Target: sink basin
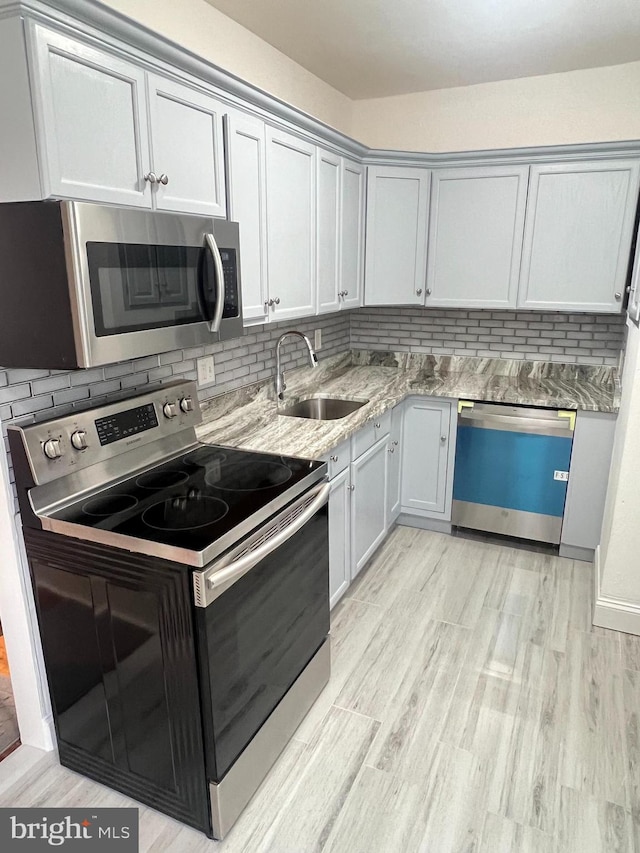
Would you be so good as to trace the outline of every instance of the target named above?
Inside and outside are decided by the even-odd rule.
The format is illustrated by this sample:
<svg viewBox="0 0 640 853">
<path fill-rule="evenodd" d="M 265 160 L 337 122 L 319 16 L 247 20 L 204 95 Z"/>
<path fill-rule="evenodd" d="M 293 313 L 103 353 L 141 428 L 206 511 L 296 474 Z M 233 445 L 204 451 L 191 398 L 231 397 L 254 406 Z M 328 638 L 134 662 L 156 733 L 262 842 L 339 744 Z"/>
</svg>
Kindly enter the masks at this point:
<svg viewBox="0 0 640 853">
<path fill-rule="evenodd" d="M 317 397 L 303 400 L 280 411 L 279 414 L 284 416 L 324 420 L 340 419 L 356 411 L 366 404 L 369 400 L 359 400 Z"/>
</svg>

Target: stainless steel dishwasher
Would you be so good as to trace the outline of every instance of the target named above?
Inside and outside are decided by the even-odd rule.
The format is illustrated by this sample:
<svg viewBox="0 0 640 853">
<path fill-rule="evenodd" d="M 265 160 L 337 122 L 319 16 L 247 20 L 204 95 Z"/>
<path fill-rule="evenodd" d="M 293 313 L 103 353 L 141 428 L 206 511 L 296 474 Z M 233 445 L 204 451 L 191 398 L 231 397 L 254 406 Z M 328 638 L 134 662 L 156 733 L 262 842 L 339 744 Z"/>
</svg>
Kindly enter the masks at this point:
<svg viewBox="0 0 640 853">
<path fill-rule="evenodd" d="M 563 518 L 576 412 L 501 404 L 460 401 L 458 408 L 458 424 L 454 479 L 452 521 L 453 525 L 554 544 L 559 543 Z"/>
</svg>

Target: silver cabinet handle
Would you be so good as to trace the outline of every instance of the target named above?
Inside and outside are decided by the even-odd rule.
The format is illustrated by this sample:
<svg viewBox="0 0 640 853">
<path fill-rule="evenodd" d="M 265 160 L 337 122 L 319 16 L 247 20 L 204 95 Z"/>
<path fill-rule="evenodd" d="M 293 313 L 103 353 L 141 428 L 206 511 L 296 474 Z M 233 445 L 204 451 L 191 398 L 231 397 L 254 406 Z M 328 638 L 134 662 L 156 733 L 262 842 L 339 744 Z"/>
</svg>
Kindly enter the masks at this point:
<svg viewBox="0 0 640 853">
<path fill-rule="evenodd" d="M 429 288 L 427 288 L 426 293 L 427 296 L 430 296 L 432 294 L 432 290 Z"/>
<path fill-rule="evenodd" d="M 280 303 L 280 299 L 279 297 L 275 297 L 273 301 L 275 305 L 279 305 Z"/>
<path fill-rule="evenodd" d="M 393 446 L 398 446 L 399 442 L 397 440 L 393 440 L 393 443 L 392 441 Z"/>
<path fill-rule="evenodd" d="M 347 290 L 346 289 L 343 293 L 344 296 L 346 297 L 348 295 L 349 291 Z"/>
<path fill-rule="evenodd" d="M 376 429 L 380 429 L 381 425 L 379 422 L 376 422 L 374 425 Z"/>
<path fill-rule="evenodd" d="M 159 176 L 158 181 L 161 184 L 165 186 L 168 184 L 169 180 L 167 175 L 163 173 Z"/>
<path fill-rule="evenodd" d="M 154 172 L 150 172 L 144 175 L 144 180 L 149 183 L 152 184 L 156 184 L 158 181 L 158 179 Z"/>
<path fill-rule="evenodd" d="M 441 443 L 443 443 L 443 444 L 447 442 L 447 436 L 443 435 L 440 438 Z"/>
<path fill-rule="evenodd" d="M 388 451 L 391 455 L 392 454 L 395 452 L 395 448 L 394 447 L 390 447 L 389 449 L 388 447 Z"/>
<path fill-rule="evenodd" d="M 614 293 L 616 301 L 620 301 L 622 298 L 622 294 L 619 292 Z"/>
<path fill-rule="evenodd" d="M 416 290 L 416 293 L 419 297 L 422 293 L 422 289 L 421 288 Z"/>
<path fill-rule="evenodd" d="M 207 587 L 213 589 L 227 583 L 237 580 L 253 568 L 270 553 L 274 551 L 301 529 L 322 506 L 327 502 L 331 488 L 330 484 L 325 483 L 315 490 L 315 497 L 312 503 L 289 525 L 254 550 L 247 553 L 223 568 L 215 571 L 206 581 Z"/>
<path fill-rule="evenodd" d="M 213 259 L 216 272 L 216 278 L 217 296 L 214 316 L 211 322 L 211 332 L 218 332 L 220 327 L 224 305 L 224 274 L 221 256 L 213 234 L 205 233 L 205 243 Z"/>
<path fill-rule="evenodd" d="M 334 462 L 338 462 L 338 456 L 336 455 L 331 455 L 330 458 L 330 460 Z"/>
<path fill-rule="evenodd" d="M 347 487 L 349 491 L 354 491 L 355 489 L 355 485 L 351 484 Z"/>
</svg>

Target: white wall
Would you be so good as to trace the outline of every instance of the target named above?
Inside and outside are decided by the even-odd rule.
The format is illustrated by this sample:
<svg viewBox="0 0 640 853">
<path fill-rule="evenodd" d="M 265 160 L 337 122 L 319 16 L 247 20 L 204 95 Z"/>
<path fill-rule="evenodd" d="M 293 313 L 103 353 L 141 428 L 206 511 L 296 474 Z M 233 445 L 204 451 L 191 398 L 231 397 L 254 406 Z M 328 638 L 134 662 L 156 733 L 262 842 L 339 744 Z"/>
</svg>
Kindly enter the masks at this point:
<svg viewBox="0 0 640 853">
<path fill-rule="evenodd" d="M 202 0 L 102 0 L 106 5 L 141 23 L 211 62 L 347 134 L 351 133 L 352 103 L 350 99 L 314 75 L 248 30 Z"/>
<path fill-rule="evenodd" d="M 609 487 L 606 504 L 599 558 L 600 575 L 596 606 L 596 622 L 640 634 L 640 499 L 639 495 L 640 473 L 640 329 L 630 323 L 623 375 L 623 398 L 617 424 Z"/>
<path fill-rule="evenodd" d="M 438 152 L 640 139 L 640 61 L 622 65 L 426 92 L 354 102 L 352 134 L 370 147 L 375 148 Z"/>
</svg>

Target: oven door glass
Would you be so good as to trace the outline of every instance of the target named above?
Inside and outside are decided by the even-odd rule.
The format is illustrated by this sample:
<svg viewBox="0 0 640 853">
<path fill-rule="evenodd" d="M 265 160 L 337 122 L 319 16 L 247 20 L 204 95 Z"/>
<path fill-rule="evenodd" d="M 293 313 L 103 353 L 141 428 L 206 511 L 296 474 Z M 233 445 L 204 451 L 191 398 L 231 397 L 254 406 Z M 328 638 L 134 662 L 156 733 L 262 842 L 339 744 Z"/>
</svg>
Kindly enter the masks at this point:
<svg viewBox="0 0 640 853">
<path fill-rule="evenodd" d="M 281 700 L 326 638 L 329 630 L 328 547 L 328 509 L 326 504 L 300 530 L 205 608 L 195 608 L 198 627 L 207 767 L 210 780 L 219 782 Z"/>
<path fill-rule="evenodd" d="M 95 335 L 99 337 L 144 330 L 210 321 L 214 314 L 216 298 L 215 269 L 210 253 L 201 247 L 95 242 L 87 242 L 86 247 L 93 307 Z"/>
</svg>

